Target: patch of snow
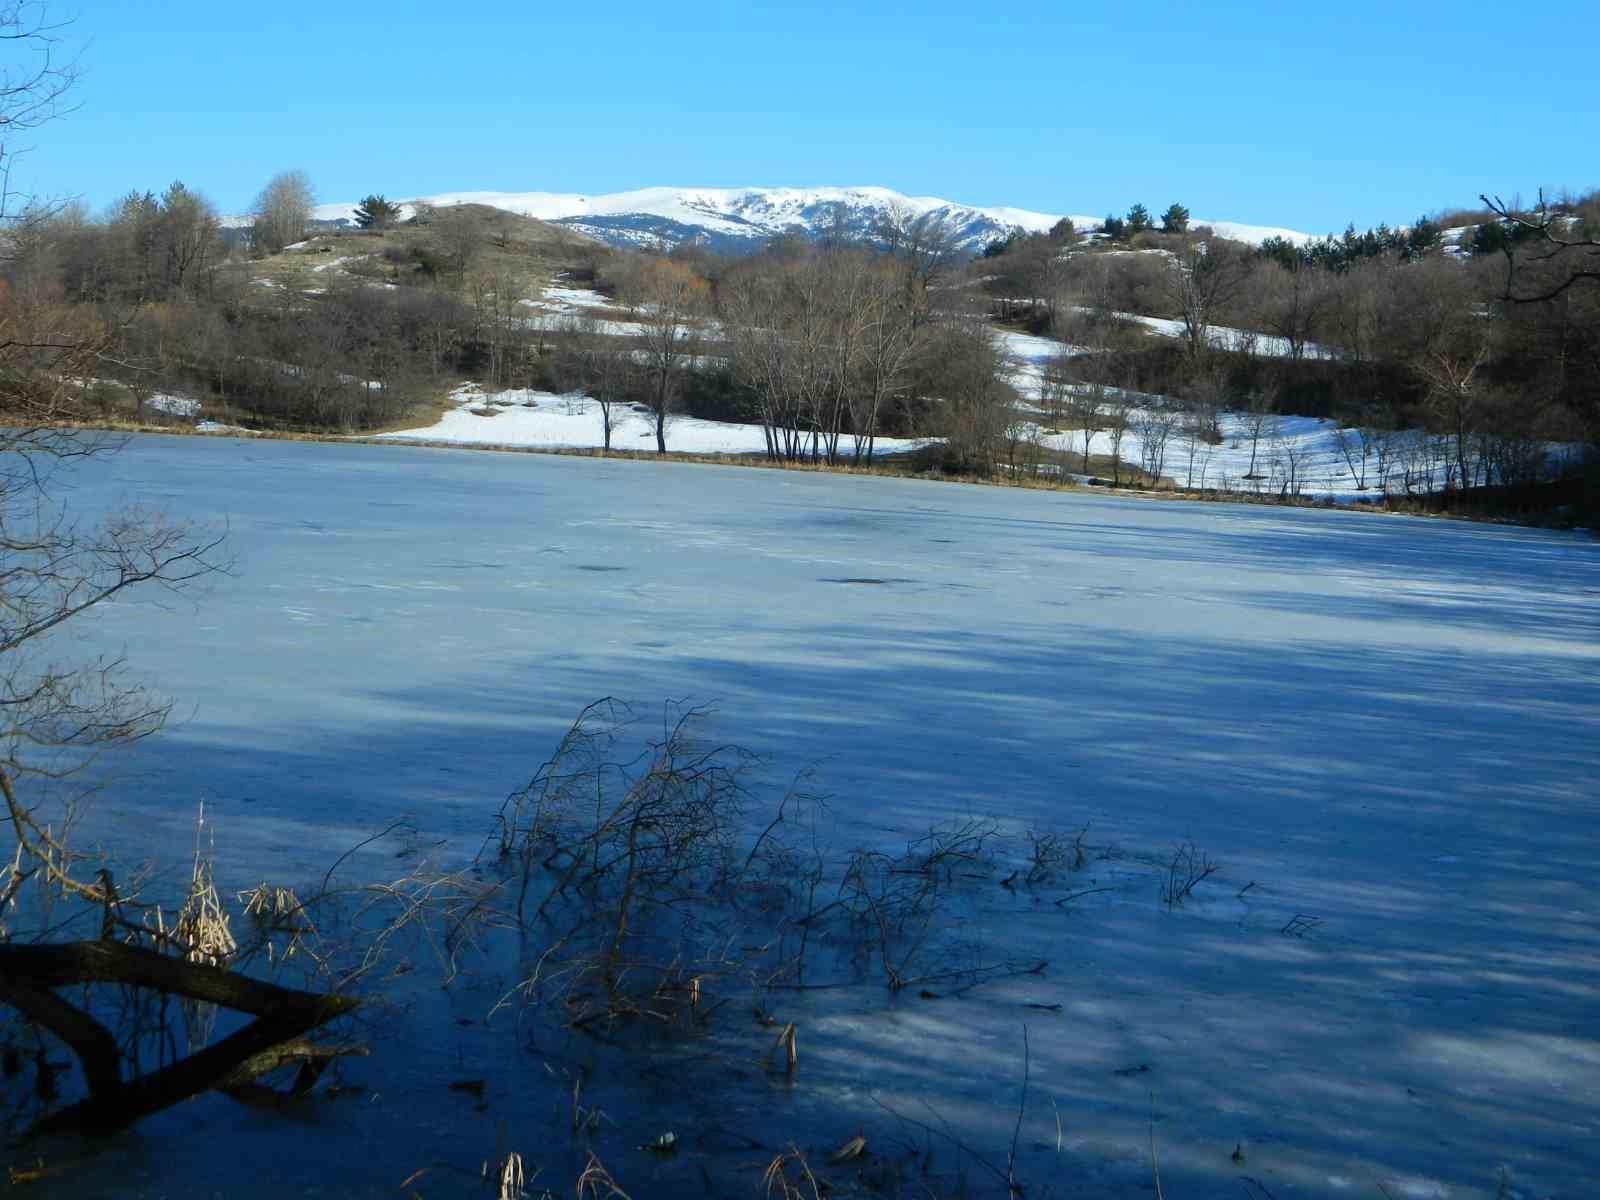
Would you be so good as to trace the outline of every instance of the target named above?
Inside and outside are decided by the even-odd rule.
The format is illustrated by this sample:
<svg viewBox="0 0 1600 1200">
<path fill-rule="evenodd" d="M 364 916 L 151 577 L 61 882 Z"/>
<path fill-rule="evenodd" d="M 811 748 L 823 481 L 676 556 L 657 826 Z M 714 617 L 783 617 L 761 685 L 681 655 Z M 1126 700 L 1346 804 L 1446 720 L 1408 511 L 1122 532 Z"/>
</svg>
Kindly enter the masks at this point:
<svg viewBox="0 0 1600 1200">
<path fill-rule="evenodd" d="M 176 416 L 189 417 L 197 416 L 200 410 L 200 402 L 194 398 L 167 394 L 157 394 L 147 398 L 145 402 L 146 406 L 157 411 Z"/>
<path fill-rule="evenodd" d="M 587 396 L 518 389 L 487 393 L 475 385 L 466 385 L 451 394 L 456 405 L 434 426 L 379 435 L 382 440 L 441 442 L 470 445 L 562 449 L 600 448 L 604 443 L 601 407 Z M 712 421 L 676 414 L 667 419 L 667 450 L 684 453 L 745 455 L 766 453 L 766 441 L 761 425 Z M 655 450 L 654 417 L 620 404 L 612 406 L 612 448 L 620 450 Z M 875 440 L 878 454 L 902 453 L 926 444 L 918 440 L 881 437 Z M 495 407 L 497 415 L 484 417 L 470 410 Z"/>
<path fill-rule="evenodd" d="M 1215 348 L 1239 352 L 1249 352 L 1262 357 L 1288 357 L 1291 352 L 1290 341 L 1285 338 L 1256 331 L 1219 325 L 1209 325 L 1206 331 L 1206 339 L 1209 345 Z M 1116 313 L 1117 317 L 1143 325 L 1161 336 L 1178 338 L 1185 337 L 1185 326 L 1181 320 L 1151 317 L 1128 313 Z M 1301 354 L 1307 359 L 1328 359 L 1334 357 L 1333 350 L 1314 343 L 1305 343 Z"/>
<path fill-rule="evenodd" d="M 552 285 L 544 288 L 542 293 L 544 304 L 554 307 L 558 311 L 571 312 L 593 307 L 612 307 L 616 302 L 594 290 L 558 285 Z"/>
<path fill-rule="evenodd" d="M 1188 487 L 1351 501 L 1442 490 L 1452 481 L 1453 448 L 1441 437 L 1413 429 L 1387 434 L 1381 460 L 1374 444 L 1363 454 L 1359 433 L 1332 420 L 1299 416 L 1267 415 L 1256 433 L 1256 418 L 1243 412 L 1223 412 L 1217 417 L 1223 440 L 1214 445 L 1185 431 L 1180 415 L 1173 412 L 1174 426 L 1167 441 L 1160 474 Z M 1139 417 L 1150 409 L 1135 409 L 1117 452 L 1124 463 L 1143 463 L 1146 442 Z M 1084 446 L 1081 431 L 1046 434 L 1040 429 L 1040 442 L 1053 449 L 1081 455 Z M 1545 471 L 1557 473 L 1573 448 L 1553 443 L 1546 448 Z M 1109 433 L 1096 432 L 1090 442 L 1090 456 L 1111 455 L 1114 441 Z M 1469 455 L 1468 468 L 1481 475 L 1486 469 L 1476 455 Z"/>
</svg>

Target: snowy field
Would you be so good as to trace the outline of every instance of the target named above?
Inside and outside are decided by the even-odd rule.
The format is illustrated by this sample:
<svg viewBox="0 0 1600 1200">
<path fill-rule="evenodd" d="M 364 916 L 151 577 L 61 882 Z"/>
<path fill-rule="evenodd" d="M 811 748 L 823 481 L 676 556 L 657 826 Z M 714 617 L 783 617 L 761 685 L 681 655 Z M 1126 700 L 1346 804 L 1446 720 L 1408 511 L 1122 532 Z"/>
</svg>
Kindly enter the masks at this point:
<svg viewBox="0 0 1600 1200">
<path fill-rule="evenodd" d="M 465 385 L 451 394 L 453 406 L 432 426 L 380 435 L 379 440 L 403 442 L 432 442 L 491 447 L 555 449 L 598 448 L 604 445 L 603 415 L 599 403 L 580 394 L 563 394 L 517 389 L 486 393 L 476 385 Z M 767 442 L 761 425 L 706 420 L 682 415 L 669 415 L 666 434 L 668 451 L 691 454 L 765 454 Z M 615 404 L 612 413 L 612 449 L 653 452 L 656 448 L 654 414 L 647 409 Z M 900 453 L 924 444 L 914 439 L 876 438 L 875 451 L 879 455 Z M 840 444 L 848 451 L 850 439 L 844 438 Z"/>
<path fill-rule="evenodd" d="M 1279 358 L 1290 356 L 1292 348 L 1288 338 L 1257 331 L 1222 325 L 1208 325 L 1205 340 L 1210 347 L 1235 352 L 1247 352 L 1263 357 Z M 1118 318 L 1135 322 L 1148 328 L 1157 335 L 1174 339 L 1186 337 L 1186 328 L 1181 320 L 1148 316 L 1131 313 L 1117 313 Z M 1306 343 L 1302 350 L 1303 358 L 1313 360 L 1333 357 L 1333 352 L 1318 343 Z"/>
<path fill-rule="evenodd" d="M 1158 459 L 1147 458 L 1146 442 L 1164 437 L 1145 422 L 1145 410 L 1135 410 L 1119 445 L 1107 431 L 1095 432 L 1090 443 L 1091 456 L 1117 454 L 1125 463 L 1157 465 L 1159 474 L 1183 487 L 1275 496 L 1284 494 L 1349 501 L 1382 499 L 1386 478 L 1390 495 L 1422 494 L 1444 488 L 1453 465 L 1450 443 L 1415 429 L 1386 434 L 1383 452 L 1370 445 L 1364 449 L 1358 433 L 1331 420 L 1309 417 L 1270 415 L 1260 420 L 1236 411 L 1217 414 L 1222 440 L 1217 444 L 1188 436 L 1173 416 Z M 1082 431 L 1050 432 L 1050 426 L 1039 427 L 1042 445 L 1078 456 L 1084 451 Z M 1548 464 L 1556 463 L 1561 455 L 1578 448 L 1550 444 Z M 1478 471 L 1476 454 L 1469 456 L 1469 466 Z"/>
<path fill-rule="evenodd" d="M 790 1083 L 691 1045 L 657 1074 L 591 1075 L 583 1099 L 607 1111 L 593 1146 L 632 1196 L 704 1195 L 698 1168 L 744 1175 L 749 1196 L 769 1156 L 708 1129 L 824 1154 L 858 1131 L 884 1156 L 929 1148 L 946 1170 L 963 1156 L 905 1118 L 943 1129 L 1003 1166 L 1016 1121 L 1026 1027 L 1031 1079 L 1016 1152 L 1028 1196 L 1148 1197 L 1152 1131 L 1168 1197 L 1238 1197 L 1248 1175 L 1277 1197 L 1492 1198 L 1575 1196 L 1600 1185 L 1600 938 L 1594 871 L 1600 859 L 1600 546 L 1568 535 L 1340 512 L 1222 506 L 699 466 L 388 447 L 138 436 L 69 494 L 83 512 L 139 500 L 227 525 L 238 567 L 194 595 L 115 602 L 62 654 L 120 653 L 179 702 L 169 731 L 104 765 L 115 781 L 95 808 L 96 830 L 111 842 L 159 843 L 184 877 L 200 800 L 213 820 L 222 890 L 318 877 L 341 851 L 403 813 L 447 862 L 471 858 L 504 795 L 523 784 L 583 703 L 610 693 L 653 713 L 668 696 L 717 703 L 717 733 L 763 754 L 776 784 L 812 764 L 838 846 L 895 846 L 939 820 L 991 815 L 1007 833 L 1090 824 L 1091 864 L 1058 887 L 1028 890 L 975 881 L 956 933 L 985 952 L 1049 960 L 1044 971 L 936 999 L 870 987 L 795 994 L 777 1015 L 800 1024 L 800 1070 Z M 466 1196 L 498 1144 L 520 1149 L 557 1195 L 572 1189 L 571 1081 L 602 1049 L 483 1019 L 496 987 L 469 981 L 435 1000 L 459 1020 L 423 1024 L 420 1007 L 386 1011 L 374 1057 L 351 1069 L 374 1090 L 288 1119 L 207 1098 L 152 1120 L 79 1163 L 63 1158 L 31 1194 L 159 1196 L 389 1195 L 418 1166 L 445 1163 L 413 1191 Z M 1183 908 L 1162 909 L 1155 865 L 1190 838 L 1222 865 Z M 683 1141 L 669 1160 L 636 1149 L 667 1129 Z M 972 1195 L 1004 1195 L 1004 1185 L 969 1161 Z M 735 994 L 729 1025 L 770 1042 Z M 483 1105 L 440 1080 L 487 1079 Z M 389 851 L 357 857 L 351 870 L 392 871 Z M 1281 931 L 1299 914 L 1321 921 L 1302 938 Z M 1107 889 L 1058 907 L 1064 890 Z"/>
</svg>

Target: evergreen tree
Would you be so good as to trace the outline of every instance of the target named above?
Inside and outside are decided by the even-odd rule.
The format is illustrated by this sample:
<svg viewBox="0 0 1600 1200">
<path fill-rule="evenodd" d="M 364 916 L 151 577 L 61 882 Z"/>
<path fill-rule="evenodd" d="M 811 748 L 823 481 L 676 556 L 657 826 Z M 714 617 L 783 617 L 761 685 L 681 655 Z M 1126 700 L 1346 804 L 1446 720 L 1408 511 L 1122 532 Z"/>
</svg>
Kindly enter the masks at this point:
<svg viewBox="0 0 1600 1200">
<path fill-rule="evenodd" d="M 1153 221 L 1148 211 L 1144 205 L 1136 203 L 1129 210 L 1126 219 L 1126 227 L 1129 237 L 1153 229 Z"/>
<path fill-rule="evenodd" d="M 1418 259 L 1439 246 L 1442 242 L 1442 231 L 1439 224 L 1422 215 L 1412 227 L 1407 236 L 1401 252 L 1408 259 Z"/>
<path fill-rule="evenodd" d="M 1121 218 L 1108 214 L 1103 224 L 1103 231 L 1106 237 L 1113 241 L 1123 240 L 1127 233 L 1125 222 Z"/>
<path fill-rule="evenodd" d="M 1507 248 L 1528 239 L 1534 232 L 1528 226 L 1504 220 L 1495 220 L 1478 225 L 1473 233 L 1470 245 L 1475 255 L 1501 253 Z"/>
<path fill-rule="evenodd" d="M 1190 211 L 1184 206 L 1174 202 L 1162 216 L 1163 232 L 1174 234 L 1182 234 L 1187 233 L 1190 219 Z"/>
<path fill-rule="evenodd" d="M 1052 242 L 1069 246 L 1075 244 L 1079 238 L 1071 218 L 1064 217 L 1049 229 L 1048 235 Z"/>
<path fill-rule="evenodd" d="M 1286 270 L 1294 271 L 1307 264 L 1307 256 L 1289 240 L 1280 236 L 1274 235 L 1263 240 L 1258 249 L 1259 256 L 1276 262 Z"/>
<path fill-rule="evenodd" d="M 381 194 L 373 194 L 365 198 L 355 211 L 355 219 L 358 226 L 363 229 L 382 230 L 395 223 L 400 215 L 400 206 L 387 201 Z"/>
</svg>

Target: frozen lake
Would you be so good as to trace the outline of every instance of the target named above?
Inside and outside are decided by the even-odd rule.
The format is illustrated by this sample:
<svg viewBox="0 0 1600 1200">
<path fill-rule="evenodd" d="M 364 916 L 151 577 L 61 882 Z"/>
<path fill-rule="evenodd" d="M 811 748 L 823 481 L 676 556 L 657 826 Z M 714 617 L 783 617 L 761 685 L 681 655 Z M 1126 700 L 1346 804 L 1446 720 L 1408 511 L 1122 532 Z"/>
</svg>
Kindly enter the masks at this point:
<svg viewBox="0 0 1600 1200">
<path fill-rule="evenodd" d="M 1067 1195 L 1146 1195 L 1152 1120 L 1168 1195 L 1237 1197 L 1243 1175 L 1261 1179 L 1276 1197 L 1330 1195 L 1494 1196 L 1504 1166 L 1516 1197 L 1585 1193 L 1600 1179 L 1600 545 L 1569 535 L 1353 513 L 1196 504 L 763 470 L 370 446 L 140 436 L 69 495 L 80 512 L 132 498 L 229 529 L 236 570 L 194 593 L 111 604 L 67 653 L 116 652 L 179 704 L 168 731 L 110 764 L 119 781 L 96 808 L 95 827 L 111 840 L 156 832 L 181 870 L 204 797 L 227 887 L 319 874 L 341 850 L 400 814 L 470 856 L 504 795 L 524 782 L 584 703 L 611 694 L 653 712 L 669 697 L 717 704 L 716 733 L 766 756 L 775 780 L 815 764 L 839 845 L 894 843 L 945 817 L 994 815 L 1009 829 L 1092 826 L 1091 842 L 1149 863 L 1191 838 L 1223 865 L 1203 900 L 1168 914 L 1150 887 L 1064 910 L 1044 896 L 996 896 L 975 906 L 969 936 L 1051 961 L 1047 973 L 939 1000 L 820 996 L 804 1008 L 805 1085 L 776 1098 L 808 1123 L 747 1131 L 769 1142 L 898 1131 L 870 1094 L 926 1097 L 964 1138 L 1003 1164 L 1017 1106 L 1023 1024 L 1029 1027 L 1032 1076 L 1018 1174 Z M 395 1108 L 327 1117 L 342 1164 L 328 1177 L 304 1143 L 304 1176 L 389 1196 L 411 1168 L 395 1151 L 440 1141 L 475 1168 L 510 1110 L 414 1120 Z M 241 1171 L 287 1171 L 272 1123 L 216 1100 L 150 1122 L 128 1180 L 204 1171 L 185 1122 L 217 1132 L 243 1124 Z M 603 1158 L 634 1197 L 675 1192 L 633 1148 L 658 1130 L 626 1128 Z M 561 1102 L 530 1069 L 524 1102 L 546 1115 Z M 429 1047 L 419 1058 L 497 1053 L 483 1041 Z M 1279 932 L 1298 913 L 1323 922 L 1304 939 Z"/>
</svg>

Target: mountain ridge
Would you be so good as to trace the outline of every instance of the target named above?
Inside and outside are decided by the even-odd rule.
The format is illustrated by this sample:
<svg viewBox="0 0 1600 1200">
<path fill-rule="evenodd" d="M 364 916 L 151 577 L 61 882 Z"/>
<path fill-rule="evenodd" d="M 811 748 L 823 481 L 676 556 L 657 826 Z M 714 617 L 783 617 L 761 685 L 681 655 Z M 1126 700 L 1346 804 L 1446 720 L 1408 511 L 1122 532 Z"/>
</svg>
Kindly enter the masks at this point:
<svg viewBox="0 0 1600 1200">
<path fill-rule="evenodd" d="M 715 249 L 747 250 L 787 232 L 813 238 L 836 227 L 849 236 L 870 235 L 891 212 L 945 222 L 961 248 L 974 253 L 1018 227 L 1032 233 L 1045 232 L 1066 215 L 1084 233 L 1101 228 L 1103 218 L 1079 214 L 1046 213 L 1008 206 L 972 206 L 930 196 L 908 196 L 877 185 L 856 187 L 748 187 L 744 188 L 654 187 L 604 194 L 539 192 L 460 191 L 401 200 L 403 215 L 411 216 L 418 206 L 485 205 L 572 229 L 610 244 L 634 246 L 700 240 Z M 1275 235 L 1300 244 L 1313 236 L 1291 229 L 1220 220 L 1193 220 L 1191 225 L 1208 225 L 1224 237 L 1255 244 Z M 324 226 L 353 227 L 357 202 L 321 204 L 313 210 L 313 219 Z M 229 224 L 248 224 L 249 217 L 235 217 Z"/>
</svg>

